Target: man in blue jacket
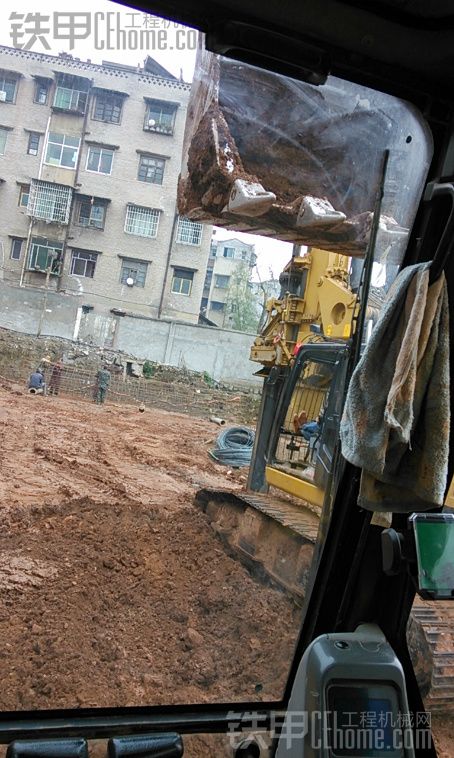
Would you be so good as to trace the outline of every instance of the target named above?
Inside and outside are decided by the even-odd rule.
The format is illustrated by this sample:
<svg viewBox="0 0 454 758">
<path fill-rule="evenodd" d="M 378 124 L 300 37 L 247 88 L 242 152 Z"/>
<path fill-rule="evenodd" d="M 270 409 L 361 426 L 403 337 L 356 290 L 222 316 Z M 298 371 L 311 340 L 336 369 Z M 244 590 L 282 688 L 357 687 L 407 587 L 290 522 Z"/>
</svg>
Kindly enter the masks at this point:
<svg viewBox="0 0 454 758">
<path fill-rule="evenodd" d="M 46 385 L 44 375 L 41 369 L 39 367 L 36 371 L 31 374 L 28 383 L 28 387 L 30 394 L 45 394 Z"/>
</svg>

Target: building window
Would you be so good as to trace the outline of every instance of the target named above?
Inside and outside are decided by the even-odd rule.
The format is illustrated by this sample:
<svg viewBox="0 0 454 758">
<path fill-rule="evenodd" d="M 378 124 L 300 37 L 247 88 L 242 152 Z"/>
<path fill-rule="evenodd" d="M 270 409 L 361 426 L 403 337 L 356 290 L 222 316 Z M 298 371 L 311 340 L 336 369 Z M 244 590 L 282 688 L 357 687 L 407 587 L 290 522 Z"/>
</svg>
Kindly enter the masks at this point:
<svg viewBox="0 0 454 758">
<path fill-rule="evenodd" d="M 183 268 L 174 268 L 174 271 L 171 288 L 172 293 L 184 294 L 189 296 L 191 294 L 194 272 Z"/>
<path fill-rule="evenodd" d="M 165 101 L 155 100 L 148 100 L 147 105 L 144 126 L 145 130 L 169 135 L 173 135 L 177 105 Z"/>
<path fill-rule="evenodd" d="M 39 104 L 46 105 L 48 97 L 50 83 L 43 81 L 37 80 L 35 83 L 34 102 Z"/>
<path fill-rule="evenodd" d="M 235 256 L 235 249 L 231 247 L 224 247 L 223 250 L 223 257 L 230 258 L 234 258 Z"/>
<path fill-rule="evenodd" d="M 30 249 L 28 257 L 28 269 L 46 272 L 49 267 L 51 268 L 51 274 L 56 275 L 60 273 L 63 245 L 62 243 L 55 241 L 51 241 L 45 238 L 37 237 L 33 237 L 31 241 Z"/>
<path fill-rule="evenodd" d="M 108 148 L 96 147 L 89 147 L 86 166 L 86 170 L 94 172 L 108 175 L 111 173 L 113 160 L 114 151 Z"/>
<path fill-rule="evenodd" d="M 23 239 L 19 238 L 13 238 L 11 246 L 10 258 L 14 260 L 20 260 L 21 256 L 22 249 Z"/>
<path fill-rule="evenodd" d="M 19 200 L 19 207 L 27 208 L 29 199 L 30 189 L 30 185 L 20 185 Z"/>
<path fill-rule="evenodd" d="M 218 312 L 224 311 L 225 305 L 225 303 L 217 301 L 211 301 L 210 305 L 210 309 L 214 311 L 220 311 Z"/>
<path fill-rule="evenodd" d="M 139 261 L 132 259 L 123 259 L 122 263 L 120 280 L 121 284 L 127 284 L 131 286 L 136 285 L 134 286 L 144 287 L 146 278 L 148 263 L 143 261 Z"/>
<path fill-rule="evenodd" d="M 105 201 L 87 197 L 79 200 L 76 206 L 75 220 L 75 224 L 85 227 L 100 229 L 104 229 L 106 210 L 107 206 Z"/>
<path fill-rule="evenodd" d="M 201 245 L 201 240 L 203 227 L 201 223 L 192 221 L 186 218 L 179 217 L 176 237 L 176 241 L 180 243 L 197 246 Z"/>
<path fill-rule="evenodd" d="M 70 274 L 73 275 L 89 278 L 93 278 L 95 271 L 98 254 L 84 251 L 82 250 L 73 250 L 72 254 Z"/>
<path fill-rule="evenodd" d="M 14 103 L 16 98 L 16 94 L 17 84 L 18 80 L 17 77 L 8 72 L 0 71 L 0 102 Z"/>
<path fill-rule="evenodd" d="M 165 160 L 161 158 L 142 155 L 140 156 L 139 165 L 138 178 L 140 181 L 162 185 L 165 165 Z"/>
<path fill-rule="evenodd" d="M 2 128 L 0 128 L 0 155 L 4 155 L 6 150 L 6 144 L 8 132 L 9 130 Z"/>
<path fill-rule="evenodd" d="M 51 222 L 64 224 L 68 224 L 70 212 L 72 196 L 72 188 L 66 185 L 55 184 L 38 180 L 32 180 L 27 208 L 27 214 L 37 219 L 41 219 L 47 222 Z"/>
<path fill-rule="evenodd" d="M 80 90 L 62 86 L 57 86 L 56 88 L 53 106 L 58 109 L 70 111 L 84 114 L 86 109 L 88 93 Z"/>
<path fill-rule="evenodd" d="M 37 156 L 39 151 L 40 135 L 39 133 L 31 132 L 29 134 L 27 152 L 30 155 Z"/>
<path fill-rule="evenodd" d="M 108 93 L 104 94 L 98 94 L 95 99 L 95 101 L 92 118 L 95 120 L 118 124 L 120 123 L 124 97 Z"/>
<path fill-rule="evenodd" d="M 72 169 L 76 168 L 80 142 L 79 138 L 52 132 L 50 132 L 48 138 L 45 157 L 45 163 L 50 165 Z"/>
<path fill-rule="evenodd" d="M 127 208 L 124 231 L 130 234 L 153 238 L 157 236 L 160 210 L 129 204 L 128 203 Z"/>
<path fill-rule="evenodd" d="M 231 276 L 223 275 L 216 275 L 215 278 L 215 287 L 218 288 L 223 289 L 227 289 L 229 285 L 230 277 Z"/>
</svg>

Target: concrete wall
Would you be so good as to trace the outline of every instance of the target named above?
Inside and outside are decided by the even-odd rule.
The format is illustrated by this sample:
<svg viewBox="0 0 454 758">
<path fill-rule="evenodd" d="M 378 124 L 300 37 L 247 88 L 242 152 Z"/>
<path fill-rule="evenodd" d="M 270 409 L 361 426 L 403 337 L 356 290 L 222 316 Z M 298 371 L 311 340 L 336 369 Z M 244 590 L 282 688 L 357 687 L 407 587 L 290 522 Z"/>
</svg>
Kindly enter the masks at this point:
<svg viewBox="0 0 454 758">
<path fill-rule="evenodd" d="M 44 311 L 41 332 L 42 336 L 55 336 L 71 339 L 77 337 L 84 342 L 123 351 L 135 357 L 200 372 L 206 371 L 216 381 L 237 382 L 246 382 L 257 385 L 262 381 L 252 375 L 260 366 L 249 361 L 249 349 L 255 335 L 175 321 L 161 320 L 137 316 L 114 316 L 92 311 L 84 314 L 78 298 L 49 291 L 46 304 L 43 290 L 16 287 L 0 282 L 0 327 L 30 334 L 37 334 L 41 315 Z"/>
<path fill-rule="evenodd" d="M 66 297 L 49 291 L 46 304 L 44 290 L 29 289 L 10 286 L 0 283 L 0 326 L 9 329 L 30 334 L 37 334 L 41 313 L 45 310 L 41 335 L 61 337 L 72 340 L 77 314 L 78 303 L 72 298 Z"/>
<path fill-rule="evenodd" d="M 230 382 L 245 381 L 256 384 L 263 381 L 252 375 L 260 366 L 249 361 L 249 350 L 255 335 L 211 327 L 188 324 L 188 323 L 126 317 L 119 319 L 115 341 L 115 348 L 131 353 L 139 358 L 148 359 L 162 363 L 201 372 L 206 371 L 213 379 Z"/>
</svg>

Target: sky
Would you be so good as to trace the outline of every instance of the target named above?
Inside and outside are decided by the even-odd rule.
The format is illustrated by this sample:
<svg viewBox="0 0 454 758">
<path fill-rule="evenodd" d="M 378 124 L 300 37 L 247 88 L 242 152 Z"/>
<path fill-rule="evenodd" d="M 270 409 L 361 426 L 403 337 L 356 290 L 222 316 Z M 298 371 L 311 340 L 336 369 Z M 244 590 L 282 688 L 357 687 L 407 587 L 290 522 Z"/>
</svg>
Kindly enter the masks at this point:
<svg viewBox="0 0 454 758">
<path fill-rule="evenodd" d="M 146 56 L 150 55 L 175 76 L 180 77 L 181 72 L 185 81 L 191 82 L 193 78 L 197 32 L 177 25 L 171 22 L 104 0 L 96 0 L 95 11 L 93 2 L 89 0 L 41 0 L 40 5 L 31 0 L 4 0 L 0 7 L 0 44 L 15 47 L 21 45 L 33 51 L 56 55 L 61 52 L 67 52 L 83 60 L 89 59 L 94 63 L 100 63 L 105 60 L 133 65 L 142 65 Z M 218 229 L 216 233 L 216 239 L 238 238 L 254 245 L 257 256 L 257 267 L 252 276 L 255 281 L 278 277 L 281 270 L 291 257 L 292 245 L 271 239 Z"/>
</svg>

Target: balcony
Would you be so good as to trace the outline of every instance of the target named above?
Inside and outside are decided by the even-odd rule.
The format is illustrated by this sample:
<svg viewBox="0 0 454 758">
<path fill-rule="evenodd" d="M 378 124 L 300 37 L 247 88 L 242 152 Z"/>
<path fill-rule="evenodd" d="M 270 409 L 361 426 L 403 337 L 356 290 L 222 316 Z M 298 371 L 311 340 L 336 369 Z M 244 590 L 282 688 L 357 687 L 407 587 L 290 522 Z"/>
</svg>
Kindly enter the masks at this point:
<svg viewBox="0 0 454 758">
<path fill-rule="evenodd" d="M 73 189 L 68 186 L 37 180 L 32 180 L 30 188 L 30 193 L 26 213 L 34 219 L 43 221 L 47 223 L 54 223 L 64 225 L 69 223 L 72 195 Z"/>
</svg>

